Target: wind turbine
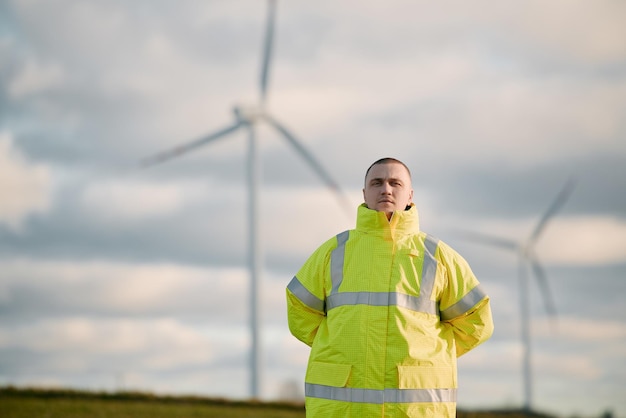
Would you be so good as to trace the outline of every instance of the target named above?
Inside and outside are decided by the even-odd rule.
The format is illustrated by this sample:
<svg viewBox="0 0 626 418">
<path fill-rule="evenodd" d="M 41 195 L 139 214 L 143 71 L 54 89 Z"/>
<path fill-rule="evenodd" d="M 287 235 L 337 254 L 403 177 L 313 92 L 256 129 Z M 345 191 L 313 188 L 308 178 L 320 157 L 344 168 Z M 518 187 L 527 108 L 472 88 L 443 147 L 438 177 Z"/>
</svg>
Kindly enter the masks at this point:
<svg viewBox="0 0 626 418">
<path fill-rule="evenodd" d="M 516 241 L 506 238 L 473 232 L 465 232 L 464 235 L 471 240 L 484 244 L 516 252 L 518 257 L 518 279 L 520 292 L 521 336 L 523 347 L 522 367 L 523 371 L 524 404 L 523 408 L 527 411 L 531 411 L 532 399 L 531 335 L 530 329 L 529 283 L 528 266 L 532 268 L 535 277 L 542 292 L 544 304 L 548 315 L 554 318 L 557 314 L 545 272 L 538 259 L 534 247 L 549 221 L 560 209 L 569 197 L 574 187 L 574 182 L 571 178 L 566 183 L 542 217 L 528 238 L 523 241 Z"/>
<path fill-rule="evenodd" d="M 147 157 L 139 162 L 140 167 L 145 168 L 163 163 L 199 148 L 242 129 L 248 131 L 248 171 L 247 175 L 248 191 L 248 219 L 249 237 L 248 260 L 250 275 L 250 311 L 249 315 L 251 338 L 250 369 L 250 392 L 252 398 L 259 398 L 260 361 L 258 285 L 261 268 L 261 255 L 259 249 L 258 216 L 258 200 L 259 178 L 261 171 L 255 129 L 257 124 L 264 122 L 276 130 L 296 151 L 336 195 L 343 207 L 348 213 L 352 212 L 351 203 L 334 180 L 316 159 L 292 133 L 266 110 L 266 104 L 271 56 L 272 55 L 276 10 L 276 0 L 268 0 L 268 11 L 261 67 L 259 90 L 259 101 L 257 105 L 248 107 L 237 106 L 233 108 L 234 122 L 224 128 L 197 139 Z"/>
</svg>

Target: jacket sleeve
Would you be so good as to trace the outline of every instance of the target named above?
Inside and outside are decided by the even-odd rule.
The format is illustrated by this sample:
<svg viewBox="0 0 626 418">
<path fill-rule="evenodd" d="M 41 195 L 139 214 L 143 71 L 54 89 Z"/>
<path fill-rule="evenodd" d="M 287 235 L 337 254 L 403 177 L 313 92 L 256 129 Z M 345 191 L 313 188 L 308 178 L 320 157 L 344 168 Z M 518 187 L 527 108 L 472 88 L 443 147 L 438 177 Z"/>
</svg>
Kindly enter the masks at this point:
<svg viewBox="0 0 626 418">
<path fill-rule="evenodd" d="M 457 358 L 463 355 L 490 338 L 493 333 L 494 327 L 489 298 L 476 278 L 465 260 L 457 253 L 449 247 L 444 244 L 440 247 L 441 251 L 440 256 L 444 266 L 445 275 L 447 280 L 440 301 L 440 311 L 441 321 L 447 326 L 451 327 L 454 334 Z"/>
<path fill-rule="evenodd" d="M 320 325 L 325 316 L 323 312 L 310 307 L 300 300 L 288 287 L 286 291 L 287 295 L 288 323 L 290 331 L 296 338 L 311 347 Z M 293 280 L 297 280 L 295 276 Z"/>
<path fill-rule="evenodd" d="M 288 323 L 290 331 L 296 338 L 309 346 L 312 345 L 320 325 L 326 318 L 325 309 L 325 291 L 330 253 L 336 245 L 336 239 L 333 238 L 322 245 L 313 253 L 290 282 L 286 290 Z"/>
</svg>

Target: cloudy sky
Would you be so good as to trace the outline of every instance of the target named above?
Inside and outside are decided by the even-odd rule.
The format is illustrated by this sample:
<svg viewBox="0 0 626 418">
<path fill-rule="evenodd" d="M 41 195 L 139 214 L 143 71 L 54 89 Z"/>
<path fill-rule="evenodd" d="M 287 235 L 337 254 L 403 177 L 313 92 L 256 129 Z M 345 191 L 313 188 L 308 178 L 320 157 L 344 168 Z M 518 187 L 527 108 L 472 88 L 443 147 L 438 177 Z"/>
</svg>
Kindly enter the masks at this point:
<svg viewBox="0 0 626 418">
<path fill-rule="evenodd" d="M 141 158 L 232 125 L 234 107 L 258 104 L 261 49 L 267 5 L 261 0 L 105 1 L 0 0 L 0 385 L 56 385 L 103 390 L 127 389 L 241 398 L 248 396 L 248 306 L 246 169 L 247 135 L 238 132 L 181 158 L 144 170 L 126 169 Z M 400 158 L 411 167 L 422 228 L 452 245 L 467 258 L 492 299 L 496 332 L 490 341 L 460 360 L 460 408 L 518 406 L 523 403 L 517 254 L 466 241 L 458 231 L 471 230 L 524 242 L 569 179 L 576 181 L 571 196 L 543 232 L 535 248 L 548 277 L 557 312 L 556 327 L 551 327 L 536 280 L 530 282 L 534 390 L 533 407 L 550 413 L 598 415 L 607 409 L 626 417 L 626 169 L 626 3 L 612 0 L 467 2 L 321 0 L 279 2 L 267 106 L 272 115 L 292 131 L 346 191 L 354 209 L 361 201 L 362 176 L 371 162 L 386 155 Z M 259 213 L 264 270 L 261 278 L 262 398 L 275 399 L 302 382 L 309 349 L 288 335 L 283 288 L 311 252 L 324 240 L 354 225 L 354 213 L 348 215 L 311 168 L 278 133 L 261 124 L 256 132 L 262 168 Z"/>
</svg>

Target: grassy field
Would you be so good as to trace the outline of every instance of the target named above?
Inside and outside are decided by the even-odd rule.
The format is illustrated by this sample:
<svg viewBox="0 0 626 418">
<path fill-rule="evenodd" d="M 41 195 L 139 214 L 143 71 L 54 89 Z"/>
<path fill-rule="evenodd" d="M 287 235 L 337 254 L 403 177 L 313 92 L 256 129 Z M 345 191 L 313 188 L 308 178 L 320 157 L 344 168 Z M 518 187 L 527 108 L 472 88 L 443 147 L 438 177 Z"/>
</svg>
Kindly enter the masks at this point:
<svg viewBox="0 0 626 418">
<path fill-rule="evenodd" d="M 0 388 L 0 417 L 5 418 L 155 418 L 247 418 L 305 418 L 305 413 L 303 404 L 256 402 L 240 402 L 200 397 L 178 396 L 158 396 L 144 393 L 124 392 L 115 393 L 91 392 L 57 389 L 21 389 L 10 387 Z M 457 418 L 520 418 L 533 417 L 553 418 L 543 414 L 526 414 L 520 411 L 458 411 Z"/>
</svg>

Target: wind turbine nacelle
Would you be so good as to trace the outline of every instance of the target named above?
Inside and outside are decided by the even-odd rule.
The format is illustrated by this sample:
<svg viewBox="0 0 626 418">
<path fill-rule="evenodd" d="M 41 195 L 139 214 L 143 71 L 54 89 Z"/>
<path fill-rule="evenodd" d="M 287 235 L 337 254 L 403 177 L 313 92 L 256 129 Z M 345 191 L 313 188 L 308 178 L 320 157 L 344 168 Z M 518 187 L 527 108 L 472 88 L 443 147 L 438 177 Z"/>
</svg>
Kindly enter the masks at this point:
<svg viewBox="0 0 626 418">
<path fill-rule="evenodd" d="M 243 106 L 237 105 L 232 109 L 237 121 L 244 123 L 251 124 L 257 121 L 263 117 L 264 113 L 260 107 L 256 106 Z"/>
</svg>

